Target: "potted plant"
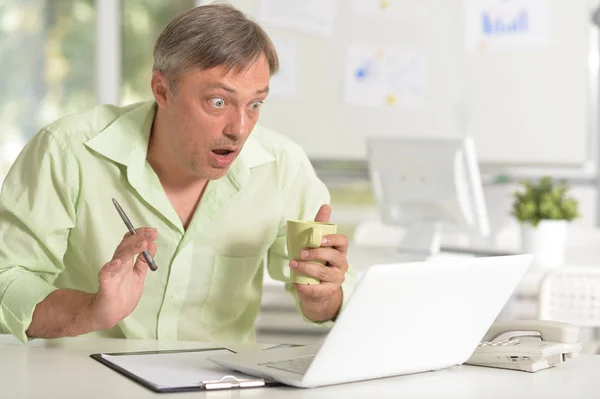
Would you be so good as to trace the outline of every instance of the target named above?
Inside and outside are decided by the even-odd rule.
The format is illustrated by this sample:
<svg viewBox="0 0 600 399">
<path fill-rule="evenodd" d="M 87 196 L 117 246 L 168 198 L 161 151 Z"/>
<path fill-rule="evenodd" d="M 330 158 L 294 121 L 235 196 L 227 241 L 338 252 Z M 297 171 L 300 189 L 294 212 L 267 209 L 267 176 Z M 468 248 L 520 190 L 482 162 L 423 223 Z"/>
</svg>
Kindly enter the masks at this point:
<svg viewBox="0 0 600 399">
<path fill-rule="evenodd" d="M 533 263 L 537 266 L 552 267 L 564 264 L 566 249 L 568 224 L 579 216 L 577 200 L 567 195 L 568 187 L 563 183 L 554 181 L 551 177 L 545 176 L 538 181 L 522 181 L 524 191 L 515 191 L 512 209 L 512 215 L 517 218 L 521 225 L 521 242 L 523 252 L 533 254 L 535 259 Z"/>
</svg>

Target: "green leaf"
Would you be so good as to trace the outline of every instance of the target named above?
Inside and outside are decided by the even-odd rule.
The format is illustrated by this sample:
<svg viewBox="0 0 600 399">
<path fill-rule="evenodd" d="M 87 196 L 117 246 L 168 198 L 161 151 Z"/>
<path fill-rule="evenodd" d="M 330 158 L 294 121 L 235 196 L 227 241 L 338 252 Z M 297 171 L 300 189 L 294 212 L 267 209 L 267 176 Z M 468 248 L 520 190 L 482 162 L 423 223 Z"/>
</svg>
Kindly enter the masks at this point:
<svg viewBox="0 0 600 399">
<path fill-rule="evenodd" d="M 570 221 L 579 217 L 578 206 L 578 202 L 573 198 L 567 196 L 568 188 L 564 182 L 556 182 L 549 176 L 544 176 L 536 182 L 529 180 L 521 182 L 522 190 L 518 190 L 512 193 L 513 200 L 511 214 L 518 220 L 523 223 L 529 223 L 534 227 L 538 225 L 541 220 L 560 220 L 564 219 Z"/>
</svg>

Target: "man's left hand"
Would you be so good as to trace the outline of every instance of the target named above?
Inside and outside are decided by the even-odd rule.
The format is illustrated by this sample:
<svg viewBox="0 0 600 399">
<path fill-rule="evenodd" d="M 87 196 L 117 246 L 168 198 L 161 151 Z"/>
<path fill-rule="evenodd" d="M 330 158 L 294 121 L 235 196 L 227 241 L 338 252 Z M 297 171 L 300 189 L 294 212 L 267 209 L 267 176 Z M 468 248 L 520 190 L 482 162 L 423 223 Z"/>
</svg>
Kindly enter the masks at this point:
<svg viewBox="0 0 600 399">
<path fill-rule="evenodd" d="M 324 235 L 320 248 L 305 248 L 301 254 L 301 260 L 290 260 L 290 267 L 300 273 L 321 280 L 320 284 L 309 285 L 299 284 L 294 284 L 299 297 L 304 315 L 311 320 L 318 322 L 335 319 L 340 309 L 343 297 L 341 286 L 344 281 L 348 265 L 347 259 L 348 239 L 345 235 L 340 234 Z M 322 204 L 314 221 L 328 223 L 331 215 L 331 206 Z M 311 261 L 318 261 L 325 262 L 325 266 Z"/>
</svg>

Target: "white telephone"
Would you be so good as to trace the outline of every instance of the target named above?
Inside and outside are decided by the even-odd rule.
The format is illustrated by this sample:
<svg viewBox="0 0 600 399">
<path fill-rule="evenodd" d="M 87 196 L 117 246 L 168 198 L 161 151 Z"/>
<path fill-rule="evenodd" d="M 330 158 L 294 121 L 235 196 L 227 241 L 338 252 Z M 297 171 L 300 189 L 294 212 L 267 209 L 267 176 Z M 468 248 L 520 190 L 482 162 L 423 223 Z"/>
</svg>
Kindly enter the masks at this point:
<svg viewBox="0 0 600 399">
<path fill-rule="evenodd" d="M 530 372 L 534 372 L 558 365 L 578 355 L 581 348 L 579 340 L 579 327 L 571 324 L 553 321 L 534 320 L 530 321 L 499 322 L 492 325 L 471 357 L 467 360 L 466 364 L 512 369 Z"/>
</svg>

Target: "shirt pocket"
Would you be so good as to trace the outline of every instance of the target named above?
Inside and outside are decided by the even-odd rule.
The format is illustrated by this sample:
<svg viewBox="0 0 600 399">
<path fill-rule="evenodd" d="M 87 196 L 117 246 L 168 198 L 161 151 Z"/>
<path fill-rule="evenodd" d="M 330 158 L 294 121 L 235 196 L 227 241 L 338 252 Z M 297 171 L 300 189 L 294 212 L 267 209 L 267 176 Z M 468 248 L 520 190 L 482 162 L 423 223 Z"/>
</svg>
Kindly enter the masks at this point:
<svg viewBox="0 0 600 399">
<path fill-rule="evenodd" d="M 239 257 L 216 256 L 214 261 L 213 276 L 209 293 L 209 300 L 221 300 L 245 302 L 247 306 L 252 301 L 259 301 L 263 276 L 263 272 L 262 267 L 264 258 L 263 254 L 258 256 Z"/>
</svg>

